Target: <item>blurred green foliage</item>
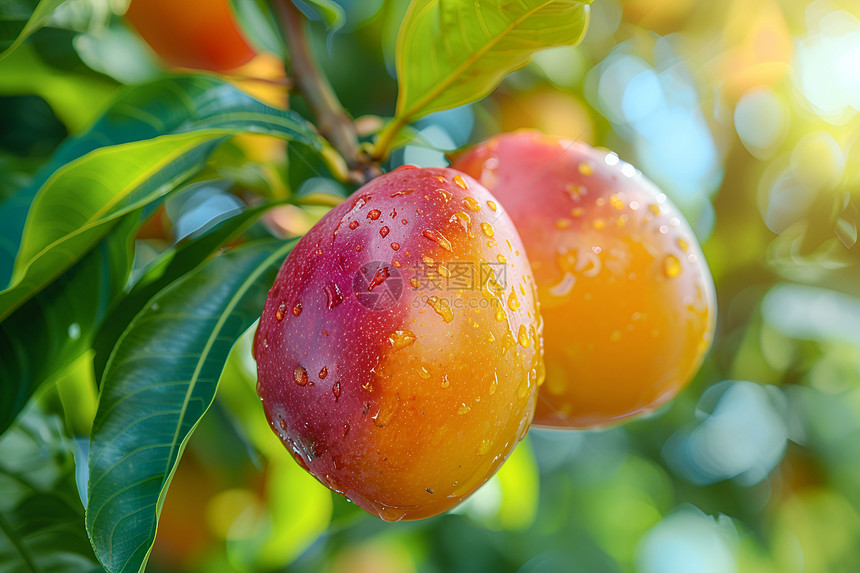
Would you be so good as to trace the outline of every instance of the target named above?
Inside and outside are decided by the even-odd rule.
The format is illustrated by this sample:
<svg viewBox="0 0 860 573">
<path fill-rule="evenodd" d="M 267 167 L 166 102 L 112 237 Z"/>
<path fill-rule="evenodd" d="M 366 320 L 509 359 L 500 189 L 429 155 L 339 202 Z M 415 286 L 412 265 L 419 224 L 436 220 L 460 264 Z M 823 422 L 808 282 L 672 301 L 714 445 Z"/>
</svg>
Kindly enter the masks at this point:
<svg viewBox="0 0 860 573">
<path fill-rule="evenodd" d="M 147 571 L 423 572 L 854 573 L 860 570 L 860 259 L 856 245 L 860 218 L 860 11 L 854 0 L 772 0 L 699 3 L 692 0 L 595 0 L 583 43 L 543 50 L 484 99 L 413 122 L 385 166 L 446 164 L 445 153 L 500 131 L 531 127 L 613 149 L 659 184 L 689 218 L 701 241 L 716 282 L 719 305 L 718 331 L 712 351 L 690 388 L 654 416 L 615 428 L 578 432 L 532 431 L 495 478 L 456 510 L 422 522 L 385 524 L 331 493 L 298 467 L 266 424 L 257 400 L 249 330 L 236 342 L 221 376 L 219 393 L 188 444 L 166 496 Z M 0 439 L 0 571 L 87 571 L 96 565 L 83 528 L 88 442 L 102 370 L 119 331 L 103 317 L 114 316 L 121 330 L 151 297 L 180 277 L 171 261 L 189 273 L 230 240 L 300 235 L 353 186 L 334 178 L 325 161 L 305 148 L 250 138 L 234 138 L 207 157 L 189 157 L 179 186 L 166 188 L 156 180 L 143 190 L 166 197 L 165 205 L 129 206 L 116 228 L 136 229 L 131 255 L 128 230 L 111 235 L 84 258 L 44 270 L 57 280 L 0 324 L 3 413 L 10 421 L 39 382 L 47 380 L 37 399 Z M 73 159 L 62 154 L 91 135 L 104 139 L 80 152 L 158 135 L 192 140 L 196 135 L 169 135 L 207 127 L 194 106 L 218 114 L 223 98 L 204 99 L 214 89 L 232 92 L 241 110 L 289 119 L 310 116 L 306 101 L 288 94 L 295 116 L 280 110 L 287 94 L 277 59 L 265 54 L 231 78 L 176 76 L 159 62 L 121 17 L 121 1 L 70 0 L 0 62 L 0 213 L 11 213 L 0 231 L 0 245 L 10 262 L 19 245 L 7 230 L 24 225 L 21 189 L 33 195 L 59 166 Z M 312 2 L 304 8 L 327 19 L 312 25 L 315 54 L 367 145 L 395 114 L 398 94 L 395 72 L 421 74 L 395 58 L 397 32 L 408 2 L 361 1 Z M 274 48 L 270 17 L 251 0 L 234 3 L 258 48 Z M 0 49 L 12 45 L 37 2 L 0 3 Z M 146 106 L 169 98 L 122 99 L 130 93 L 154 94 L 160 86 L 190 105 L 174 125 Z M 229 209 L 260 197 L 283 201 L 259 222 Z M 111 134 L 103 114 L 118 97 L 123 128 Z M 168 148 L 138 144 L 164 156 L 164 169 L 181 169 Z M 190 201 L 202 180 L 227 182 Z M 250 104 L 228 80 L 273 107 Z M 156 133 L 122 138 L 148 122 Z M 119 293 L 131 294 L 127 308 L 110 304 Z"/>
</svg>

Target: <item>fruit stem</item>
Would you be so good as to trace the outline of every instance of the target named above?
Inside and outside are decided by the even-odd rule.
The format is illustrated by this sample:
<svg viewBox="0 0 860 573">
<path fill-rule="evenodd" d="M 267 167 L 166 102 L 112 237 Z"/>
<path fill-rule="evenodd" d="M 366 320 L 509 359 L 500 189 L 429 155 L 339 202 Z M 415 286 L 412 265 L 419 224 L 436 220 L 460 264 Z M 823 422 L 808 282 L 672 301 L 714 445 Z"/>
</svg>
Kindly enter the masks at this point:
<svg viewBox="0 0 860 573">
<path fill-rule="evenodd" d="M 381 173 L 378 166 L 360 148 L 355 125 L 342 106 L 329 82 L 317 65 L 311 52 L 310 44 L 305 29 L 305 18 L 291 0 L 273 0 L 273 6 L 276 11 L 281 32 L 288 48 L 293 78 L 316 118 L 319 131 L 343 157 L 348 167 L 348 172 L 345 176 L 346 180 L 360 184 Z M 344 177 L 344 173 L 333 173 L 340 178 Z"/>
</svg>

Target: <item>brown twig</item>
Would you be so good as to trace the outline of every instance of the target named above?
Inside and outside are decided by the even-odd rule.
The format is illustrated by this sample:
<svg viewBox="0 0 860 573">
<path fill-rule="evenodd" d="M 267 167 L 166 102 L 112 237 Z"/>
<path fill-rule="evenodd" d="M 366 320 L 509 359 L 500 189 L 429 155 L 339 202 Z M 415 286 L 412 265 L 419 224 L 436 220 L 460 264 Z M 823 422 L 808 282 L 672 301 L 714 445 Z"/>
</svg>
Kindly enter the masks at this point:
<svg viewBox="0 0 860 573">
<path fill-rule="evenodd" d="M 273 0 L 273 5 L 277 13 L 280 27 L 289 51 L 293 80 L 306 100 L 316 120 L 319 131 L 343 157 L 349 169 L 349 180 L 361 184 L 380 173 L 378 164 L 369 158 L 360 147 L 354 122 L 344 110 L 329 82 L 316 64 L 305 29 L 305 18 L 291 0 Z"/>
</svg>

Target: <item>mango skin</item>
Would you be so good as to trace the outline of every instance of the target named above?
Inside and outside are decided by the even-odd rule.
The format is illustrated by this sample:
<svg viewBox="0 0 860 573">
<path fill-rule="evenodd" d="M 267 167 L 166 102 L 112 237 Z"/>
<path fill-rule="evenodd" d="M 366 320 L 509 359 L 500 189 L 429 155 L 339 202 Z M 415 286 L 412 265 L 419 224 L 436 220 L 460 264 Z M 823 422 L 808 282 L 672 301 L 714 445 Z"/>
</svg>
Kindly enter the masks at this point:
<svg viewBox="0 0 860 573">
<path fill-rule="evenodd" d="M 255 336 L 254 353 L 258 367 L 258 392 L 273 430 L 300 464 L 326 486 L 388 522 L 434 516 L 458 504 L 491 477 L 526 433 L 534 411 L 537 386 L 542 381 L 541 324 L 533 279 L 524 249 L 509 217 L 491 209 L 495 199 L 474 180 L 449 169 L 403 167 L 370 182 L 329 213 L 300 241 L 285 261 L 268 296 Z M 481 263 L 494 263 L 496 269 L 504 268 L 504 281 L 477 280 Z M 474 286 L 451 282 L 463 266 L 476 269 Z"/>
<path fill-rule="evenodd" d="M 545 320 L 544 336 L 547 379 L 540 392 L 533 425 L 552 428 L 586 428 L 608 426 L 654 411 L 678 394 L 696 373 L 713 339 L 716 311 L 714 284 L 703 254 L 686 220 L 658 188 L 615 154 L 564 138 L 543 135 L 532 130 L 499 135 L 463 152 L 452 166 L 475 177 L 497 196 L 514 221 L 526 246 L 536 280 Z"/>
</svg>

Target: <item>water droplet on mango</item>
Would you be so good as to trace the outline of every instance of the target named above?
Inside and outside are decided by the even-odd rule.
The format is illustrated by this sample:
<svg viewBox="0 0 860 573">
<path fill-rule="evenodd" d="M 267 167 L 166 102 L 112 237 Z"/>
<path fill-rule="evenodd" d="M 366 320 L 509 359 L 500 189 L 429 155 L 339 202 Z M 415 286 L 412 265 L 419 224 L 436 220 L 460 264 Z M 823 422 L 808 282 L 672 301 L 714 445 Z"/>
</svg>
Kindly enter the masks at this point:
<svg viewBox="0 0 860 573">
<path fill-rule="evenodd" d="M 397 330 L 389 335 L 389 340 L 393 348 L 397 350 L 404 348 L 415 342 L 417 338 L 415 334 L 408 330 Z"/>
<path fill-rule="evenodd" d="M 666 277 L 671 278 L 675 278 L 681 273 L 682 269 L 681 263 L 679 259 L 672 254 L 666 256 L 663 262 L 663 270 Z"/>
<path fill-rule="evenodd" d="M 470 196 L 468 196 L 463 199 L 463 204 L 470 210 L 476 212 L 480 211 L 481 209 L 480 205 L 477 200 Z"/>
<path fill-rule="evenodd" d="M 293 378 L 295 383 L 300 386 L 306 386 L 308 383 L 308 374 L 305 368 L 299 365 L 294 369 Z"/>
<path fill-rule="evenodd" d="M 442 317 L 445 322 L 448 323 L 452 321 L 454 317 L 454 313 L 447 301 L 436 296 L 432 296 L 428 298 L 428 303 L 438 315 Z"/>
<path fill-rule="evenodd" d="M 425 229 L 422 234 L 426 238 L 435 242 L 447 251 L 452 252 L 452 246 L 449 240 L 443 235 L 438 231 L 431 229 Z"/>
</svg>

